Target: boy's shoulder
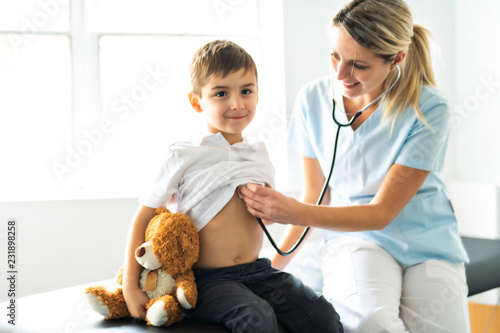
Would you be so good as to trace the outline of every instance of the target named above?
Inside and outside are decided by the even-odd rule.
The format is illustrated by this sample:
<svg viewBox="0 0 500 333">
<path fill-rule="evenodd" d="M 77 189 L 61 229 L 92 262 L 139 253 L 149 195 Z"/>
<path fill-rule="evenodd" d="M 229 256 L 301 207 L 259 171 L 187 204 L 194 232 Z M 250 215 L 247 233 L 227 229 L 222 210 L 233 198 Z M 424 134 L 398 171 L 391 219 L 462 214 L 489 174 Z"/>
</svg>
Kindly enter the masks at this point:
<svg viewBox="0 0 500 333">
<path fill-rule="evenodd" d="M 180 150 L 184 149 L 189 148 L 199 147 L 207 144 L 207 138 L 209 143 L 210 139 L 210 137 L 214 135 L 215 134 L 209 133 L 196 133 L 183 138 L 182 139 L 171 144 L 169 147 L 170 150 Z"/>
<path fill-rule="evenodd" d="M 173 143 L 169 146 L 169 150 L 181 150 L 199 147 L 213 145 L 213 138 L 214 134 L 210 133 L 197 133 L 186 138 L 182 140 L 177 141 Z"/>
<path fill-rule="evenodd" d="M 231 154 L 260 154 L 268 155 L 267 148 L 264 142 L 249 140 L 243 135 L 243 141 L 230 145 L 221 133 L 201 133 L 192 136 L 187 139 L 173 143 L 167 148 L 167 158 L 173 158 L 173 157 L 184 160 L 189 156 L 189 159 L 194 159 L 203 158 L 209 155 L 218 156 L 227 153 L 229 148 L 232 152 Z"/>
</svg>

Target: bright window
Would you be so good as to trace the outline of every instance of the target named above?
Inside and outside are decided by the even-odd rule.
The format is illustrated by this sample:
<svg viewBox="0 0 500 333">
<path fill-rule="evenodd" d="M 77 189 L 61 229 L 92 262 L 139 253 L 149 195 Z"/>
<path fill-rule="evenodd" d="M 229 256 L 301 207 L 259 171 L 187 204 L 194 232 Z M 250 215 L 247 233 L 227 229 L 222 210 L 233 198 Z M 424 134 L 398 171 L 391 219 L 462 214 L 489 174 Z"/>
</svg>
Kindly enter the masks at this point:
<svg viewBox="0 0 500 333">
<path fill-rule="evenodd" d="M 232 40 L 245 48 L 255 59 L 259 72 L 259 104 L 257 115 L 245 135 L 251 139 L 266 141 L 277 170 L 286 170 L 285 141 L 286 132 L 282 30 L 280 18 L 282 14 L 281 1 L 192 0 L 178 1 L 154 0 L 109 0 L 67 1 L 59 0 L 15 1 L 0 0 L 0 150 L 3 162 L 0 168 L 1 200 L 22 200 L 79 197 L 137 196 L 156 170 L 168 145 L 204 128 L 203 118 L 190 108 L 187 97 L 189 88 L 188 65 L 195 50 L 203 44 L 216 38 Z M 277 174 L 277 183 L 285 181 L 287 175 L 282 172 Z"/>
</svg>

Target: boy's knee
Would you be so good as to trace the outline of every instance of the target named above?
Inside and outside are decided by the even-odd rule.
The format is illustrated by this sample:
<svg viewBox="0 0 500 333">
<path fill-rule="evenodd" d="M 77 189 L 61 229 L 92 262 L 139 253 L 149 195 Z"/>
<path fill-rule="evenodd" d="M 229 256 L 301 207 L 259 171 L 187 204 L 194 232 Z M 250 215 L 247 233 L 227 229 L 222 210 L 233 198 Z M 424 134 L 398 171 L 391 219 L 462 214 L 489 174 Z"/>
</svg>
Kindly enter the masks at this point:
<svg viewBox="0 0 500 333">
<path fill-rule="evenodd" d="M 226 323 L 226 327 L 230 328 L 234 332 L 240 333 L 261 332 L 277 332 L 277 321 L 272 306 L 267 302 L 263 300 L 255 300 L 250 303 L 243 304 L 235 308 L 231 313 Z"/>
<path fill-rule="evenodd" d="M 309 307 L 309 315 L 313 324 L 309 331 L 312 332 L 324 332 L 339 333 L 344 332 L 342 324 L 341 325 L 340 317 L 330 302 L 328 302 L 322 295 Z"/>
</svg>

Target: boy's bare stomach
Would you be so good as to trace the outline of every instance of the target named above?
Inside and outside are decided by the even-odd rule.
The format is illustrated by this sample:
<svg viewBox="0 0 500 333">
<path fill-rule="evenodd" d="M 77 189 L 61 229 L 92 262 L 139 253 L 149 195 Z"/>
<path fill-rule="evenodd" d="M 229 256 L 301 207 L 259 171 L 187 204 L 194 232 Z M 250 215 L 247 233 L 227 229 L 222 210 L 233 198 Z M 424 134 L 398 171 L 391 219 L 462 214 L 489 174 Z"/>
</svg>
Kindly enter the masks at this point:
<svg viewBox="0 0 500 333">
<path fill-rule="evenodd" d="M 199 232 L 200 246 L 200 256 L 193 268 L 200 269 L 215 268 L 231 266 L 243 263 L 254 262 L 257 258 L 262 246 L 263 238 L 263 232 L 257 220 L 249 213 L 243 200 L 238 197 L 237 192 L 235 192 L 230 200 L 222 210 Z"/>
</svg>

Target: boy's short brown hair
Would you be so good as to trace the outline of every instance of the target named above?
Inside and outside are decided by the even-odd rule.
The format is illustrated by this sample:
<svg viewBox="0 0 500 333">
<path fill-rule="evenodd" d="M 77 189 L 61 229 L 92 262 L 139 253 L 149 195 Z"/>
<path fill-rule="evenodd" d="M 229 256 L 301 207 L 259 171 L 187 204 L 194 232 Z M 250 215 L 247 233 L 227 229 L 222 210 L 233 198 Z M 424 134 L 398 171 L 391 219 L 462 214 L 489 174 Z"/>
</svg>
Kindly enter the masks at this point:
<svg viewBox="0 0 500 333">
<path fill-rule="evenodd" d="M 223 78 L 232 72 L 237 71 L 243 68 L 245 71 L 252 70 L 257 78 L 257 69 L 254 61 L 250 55 L 241 47 L 233 42 L 225 40 L 215 40 L 202 46 L 195 53 L 190 68 L 190 78 L 192 91 L 196 94 L 201 96 L 201 89 L 206 83 L 209 76 L 214 75 L 217 77 Z"/>
</svg>

